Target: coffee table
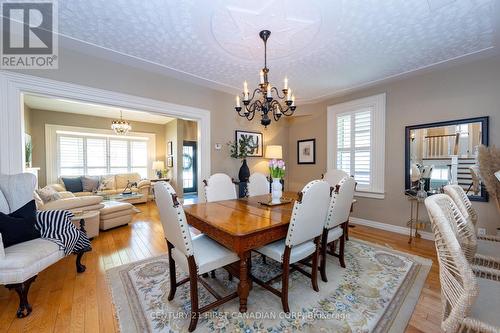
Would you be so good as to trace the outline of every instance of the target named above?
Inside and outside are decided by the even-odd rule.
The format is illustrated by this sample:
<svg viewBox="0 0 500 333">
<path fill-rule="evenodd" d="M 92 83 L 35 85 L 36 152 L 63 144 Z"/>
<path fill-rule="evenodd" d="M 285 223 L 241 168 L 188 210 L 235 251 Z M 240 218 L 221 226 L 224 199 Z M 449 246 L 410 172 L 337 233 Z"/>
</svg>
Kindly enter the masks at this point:
<svg viewBox="0 0 500 333">
<path fill-rule="evenodd" d="M 116 194 L 110 194 L 102 193 L 98 192 L 97 195 L 102 196 L 104 201 L 122 201 L 132 203 L 137 200 L 142 198 L 145 196 L 141 193 L 135 193 L 135 192 L 127 194 L 120 193 Z"/>
</svg>

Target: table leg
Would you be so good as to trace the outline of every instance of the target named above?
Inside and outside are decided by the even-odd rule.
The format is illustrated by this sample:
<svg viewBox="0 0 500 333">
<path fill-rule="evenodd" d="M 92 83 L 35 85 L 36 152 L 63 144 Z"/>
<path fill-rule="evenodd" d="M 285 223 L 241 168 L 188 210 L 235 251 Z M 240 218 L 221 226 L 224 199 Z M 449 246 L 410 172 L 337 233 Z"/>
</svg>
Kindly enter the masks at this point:
<svg viewBox="0 0 500 333">
<path fill-rule="evenodd" d="M 410 220 L 409 222 L 410 226 L 409 235 L 409 239 L 408 243 L 411 244 L 412 240 L 413 230 L 412 231 L 413 221 L 413 211 L 414 205 L 412 200 L 410 203 Z"/>
<path fill-rule="evenodd" d="M 240 259 L 239 268 L 240 272 L 239 273 L 239 280 L 238 291 L 240 303 L 239 311 L 243 313 L 247 311 L 247 299 L 249 294 L 250 288 L 249 273 L 248 260 L 250 257 L 250 251 L 245 251 L 239 255 Z"/>
</svg>

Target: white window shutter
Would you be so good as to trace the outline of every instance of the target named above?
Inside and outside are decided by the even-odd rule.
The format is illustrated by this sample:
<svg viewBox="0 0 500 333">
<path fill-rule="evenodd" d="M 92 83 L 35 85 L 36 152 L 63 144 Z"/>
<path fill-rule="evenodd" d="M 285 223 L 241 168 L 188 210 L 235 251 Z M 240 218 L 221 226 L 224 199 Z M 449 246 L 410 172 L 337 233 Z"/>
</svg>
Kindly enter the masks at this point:
<svg viewBox="0 0 500 333">
<path fill-rule="evenodd" d="M 384 191 L 385 151 L 385 94 L 365 98 L 341 104 L 330 106 L 327 115 L 328 167 L 344 170 L 355 178 L 357 185 L 357 195 L 362 195 L 376 197 L 383 197 Z"/>
</svg>

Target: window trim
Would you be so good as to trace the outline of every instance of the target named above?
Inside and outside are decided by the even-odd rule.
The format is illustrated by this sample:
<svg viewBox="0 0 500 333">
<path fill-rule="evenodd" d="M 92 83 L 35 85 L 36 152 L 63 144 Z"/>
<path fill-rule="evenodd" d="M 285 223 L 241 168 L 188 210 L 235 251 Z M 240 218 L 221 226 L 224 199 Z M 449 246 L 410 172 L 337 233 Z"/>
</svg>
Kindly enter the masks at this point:
<svg viewBox="0 0 500 333">
<path fill-rule="evenodd" d="M 45 131 L 46 163 L 46 171 L 47 184 L 57 183 L 59 177 L 58 173 L 59 169 L 58 139 L 58 135 L 77 136 L 91 136 L 124 139 L 124 137 L 116 135 L 112 130 L 78 127 L 49 124 L 45 124 Z M 153 178 L 154 174 L 152 169 L 152 163 L 156 158 L 156 135 L 153 133 L 133 132 L 129 132 L 125 138 L 127 141 L 134 140 L 146 140 L 149 142 L 148 147 L 148 159 L 147 172 L 148 178 Z M 130 141 L 128 144 L 130 151 Z"/>
<path fill-rule="evenodd" d="M 357 196 L 381 199 L 385 198 L 385 127 L 386 105 L 386 93 L 376 95 L 328 106 L 327 109 L 327 169 L 336 169 L 337 143 L 337 116 L 344 114 L 350 113 L 363 108 L 372 108 L 373 123 L 371 152 L 371 164 L 373 184 L 369 190 L 356 191 L 355 195 Z"/>
</svg>

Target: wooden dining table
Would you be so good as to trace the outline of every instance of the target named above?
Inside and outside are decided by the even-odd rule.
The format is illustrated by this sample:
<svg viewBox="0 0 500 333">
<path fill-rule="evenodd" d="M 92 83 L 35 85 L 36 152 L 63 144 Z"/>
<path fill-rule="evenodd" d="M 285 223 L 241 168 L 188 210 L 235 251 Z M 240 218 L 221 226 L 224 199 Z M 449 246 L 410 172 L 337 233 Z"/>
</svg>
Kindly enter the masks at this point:
<svg viewBox="0 0 500 333">
<path fill-rule="evenodd" d="M 297 197 L 297 193 L 285 192 L 282 199 L 291 199 L 290 203 L 270 207 L 259 203 L 270 201 L 270 195 L 266 195 L 207 203 L 200 203 L 184 206 L 188 223 L 192 226 L 237 254 L 240 260 L 236 268 L 236 272 L 239 279 L 238 292 L 241 312 L 247 312 L 247 301 L 252 282 L 249 277 L 251 251 L 267 244 L 286 237 L 294 201 Z"/>
</svg>

